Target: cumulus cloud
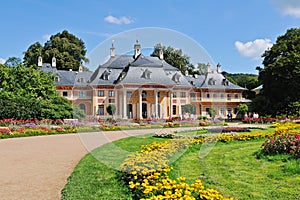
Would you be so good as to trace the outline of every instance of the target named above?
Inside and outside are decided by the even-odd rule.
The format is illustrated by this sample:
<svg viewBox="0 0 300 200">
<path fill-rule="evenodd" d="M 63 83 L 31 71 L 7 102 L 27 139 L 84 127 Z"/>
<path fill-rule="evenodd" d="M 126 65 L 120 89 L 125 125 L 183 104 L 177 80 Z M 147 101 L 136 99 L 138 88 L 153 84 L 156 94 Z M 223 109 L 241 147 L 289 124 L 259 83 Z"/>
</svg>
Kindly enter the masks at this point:
<svg viewBox="0 0 300 200">
<path fill-rule="evenodd" d="M 235 46 L 238 51 L 241 55 L 245 57 L 249 57 L 255 59 L 259 59 L 266 49 L 270 48 L 272 45 L 271 40 L 269 39 L 255 39 L 257 40 L 247 42 L 245 43 L 238 41 L 235 42 Z"/>
<path fill-rule="evenodd" d="M 134 20 L 130 18 L 123 16 L 118 18 L 111 15 L 110 15 L 106 17 L 105 16 L 104 21 L 111 23 L 120 25 L 123 24 L 130 24 L 134 22 Z"/>
<path fill-rule="evenodd" d="M 6 61 L 6 60 L 0 57 L 0 64 L 4 64 Z"/>
<path fill-rule="evenodd" d="M 272 0 L 273 3 L 277 9 L 282 15 L 286 16 L 288 15 L 296 18 L 300 18 L 300 1 L 298 0 Z"/>
</svg>

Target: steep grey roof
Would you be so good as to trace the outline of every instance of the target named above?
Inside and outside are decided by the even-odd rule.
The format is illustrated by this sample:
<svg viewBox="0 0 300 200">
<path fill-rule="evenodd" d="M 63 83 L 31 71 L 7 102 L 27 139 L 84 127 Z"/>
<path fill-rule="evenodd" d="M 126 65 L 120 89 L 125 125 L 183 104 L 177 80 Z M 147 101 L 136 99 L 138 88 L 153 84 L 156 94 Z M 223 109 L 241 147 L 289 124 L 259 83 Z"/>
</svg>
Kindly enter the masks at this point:
<svg viewBox="0 0 300 200">
<path fill-rule="evenodd" d="M 110 59 L 102 65 L 98 67 L 104 68 L 108 68 L 123 69 L 125 67 L 134 60 L 132 56 L 128 55 L 117 55 L 113 57 L 108 58 Z"/>
<path fill-rule="evenodd" d="M 93 80 L 91 77 L 90 84 L 93 85 L 112 85 L 116 83 L 116 81 L 121 73 L 122 73 L 123 69 L 111 68 L 103 68 L 99 67 L 95 72 L 93 75 Z M 108 75 L 107 79 L 105 79 L 104 74 L 108 74 Z"/>
<path fill-rule="evenodd" d="M 211 89 L 226 89 L 243 90 L 247 90 L 244 88 L 239 86 L 232 83 L 225 78 L 222 74 L 215 71 L 211 71 L 213 72 L 210 72 L 205 75 L 201 75 L 195 78 L 195 77 L 188 76 L 187 78 L 191 84 L 198 88 Z"/>
<path fill-rule="evenodd" d="M 123 78 L 120 79 L 118 83 L 129 84 L 153 84 L 172 85 L 185 86 L 191 86 L 178 69 L 176 70 L 178 71 L 172 70 L 174 71 L 167 71 L 166 72 L 162 64 L 162 61 L 153 57 L 147 56 L 145 56 L 141 54 L 129 65 L 127 71 L 124 70 L 125 73 Z M 176 75 L 176 79 L 172 78 Z"/>
<path fill-rule="evenodd" d="M 99 66 L 91 76 L 90 81 L 91 84 L 94 85 L 98 85 L 96 84 L 103 85 L 107 85 L 114 84 L 115 82 L 118 78 L 120 74 L 127 65 L 134 60 L 132 56 L 126 55 L 117 55 L 113 57 L 110 57 L 103 65 L 99 65 Z M 103 73 L 104 73 L 107 72 L 109 73 L 108 78 L 108 80 L 103 79 Z"/>
<path fill-rule="evenodd" d="M 42 70 L 45 72 L 54 72 L 54 73 L 58 70 L 54 67 L 52 67 L 50 63 L 43 63 L 41 69 Z"/>
<path fill-rule="evenodd" d="M 59 81 L 54 83 L 56 84 L 54 85 L 67 86 L 85 86 L 89 84 L 89 82 L 88 82 L 92 73 L 93 72 L 83 72 L 71 71 L 57 70 L 56 72 L 56 76 L 57 76 Z"/>
</svg>

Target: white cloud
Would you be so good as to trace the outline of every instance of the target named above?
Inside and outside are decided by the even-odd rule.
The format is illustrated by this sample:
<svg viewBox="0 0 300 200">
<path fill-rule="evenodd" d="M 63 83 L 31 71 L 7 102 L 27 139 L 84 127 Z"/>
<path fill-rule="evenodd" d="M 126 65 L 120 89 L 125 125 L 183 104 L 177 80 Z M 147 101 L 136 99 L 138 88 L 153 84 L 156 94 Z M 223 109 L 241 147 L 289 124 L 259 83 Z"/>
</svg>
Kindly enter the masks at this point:
<svg viewBox="0 0 300 200">
<path fill-rule="evenodd" d="M 47 34 L 46 34 L 42 36 L 43 39 L 48 41 L 49 40 L 50 40 L 51 35 Z"/>
<path fill-rule="evenodd" d="M 123 24 L 130 24 L 134 22 L 134 20 L 130 18 L 123 16 L 118 18 L 111 15 L 110 15 L 106 17 L 105 16 L 104 21 L 111 23 L 120 25 Z"/>
<path fill-rule="evenodd" d="M 296 18 L 300 18 L 300 1 L 298 0 L 272 0 L 272 1 L 275 6 L 279 11 L 281 14 L 285 16 L 288 15 Z"/>
<path fill-rule="evenodd" d="M 6 60 L 0 57 L 0 64 L 4 64 L 6 61 Z"/>
<path fill-rule="evenodd" d="M 270 48 L 272 45 L 271 40 L 269 39 L 256 39 L 256 40 L 243 43 L 239 41 L 237 41 L 235 42 L 235 46 L 238 51 L 242 56 L 246 57 L 250 57 L 254 59 L 259 59 L 266 49 Z"/>
</svg>

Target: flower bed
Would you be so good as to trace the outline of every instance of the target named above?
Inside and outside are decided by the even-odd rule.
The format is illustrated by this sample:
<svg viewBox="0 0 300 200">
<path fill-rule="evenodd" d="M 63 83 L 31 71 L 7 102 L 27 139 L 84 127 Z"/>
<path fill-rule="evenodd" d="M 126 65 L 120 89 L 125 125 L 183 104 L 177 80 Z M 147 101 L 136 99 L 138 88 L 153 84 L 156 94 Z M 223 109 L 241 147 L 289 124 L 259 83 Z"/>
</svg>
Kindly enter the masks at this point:
<svg viewBox="0 0 300 200">
<path fill-rule="evenodd" d="M 171 179 L 167 174 L 173 169 L 168 166 L 169 159 L 177 152 L 191 144 L 189 140 L 177 139 L 160 143 L 153 143 L 149 145 L 143 146 L 140 153 L 132 154 L 127 158 L 121 166 L 123 177 L 133 194 L 134 199 L 188 199 L 194 199 L 192 200 L 201 199 L 232 199 L 230 198 L 224 198 L 218 191 L 211 189 L 205 189 L 202 183 L 198 178 L 193 184 L 186 183 L 184 177 L 180 177 L 176 179 Z"/>
<path fill-rule="evenodd" d="M 262 148 L 262 153 L 265 155 L 287 154 L 288 154 L 298 159 L 300 159 L 300 135 L 298 134 L 288 134 L 288 133 L 283 135 L 270 137 L 270 138 L 263 143 Z"/>
</svg>

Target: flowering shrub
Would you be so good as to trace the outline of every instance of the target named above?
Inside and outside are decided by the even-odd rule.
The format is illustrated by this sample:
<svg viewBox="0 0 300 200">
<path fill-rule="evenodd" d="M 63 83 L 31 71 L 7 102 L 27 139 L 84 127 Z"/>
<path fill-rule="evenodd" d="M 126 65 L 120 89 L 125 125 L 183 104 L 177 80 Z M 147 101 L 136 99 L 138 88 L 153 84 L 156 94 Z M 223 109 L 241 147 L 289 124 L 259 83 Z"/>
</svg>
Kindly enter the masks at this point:
<svg viewBox="0 0 300 200">
<path fill-rule="evenodd" d="M 300 159 L 300 135 L 298 134 L 284 134 L 286 135 L 275 136 L 271 137 L 263 143 L 262 148 L 262 153 L 265 155 L 287 154 L 289 154 L 296 158 Z"/>
<path fill-rule="evenodd" d="M 151 200 L 152 199 L 194 199 L 192 200 L 201 199 L 226 199 L 218 191 L 211 189 L 205 189 L 200 180 L 197 179 L 193 184 L 187 184 L 184 177 L 180 177 L 176 179 L 171 179 L 167 174 L 173 169 L 168 166 L 169 159 L 177 152 L 189 145 L 191 141 L 184 139 L 174 139 L 174 140 L 158 143 L 155 142 L 149 145 L 143 145 L 141 149 L 140 153 L 130 155 L 125 160 L 121 166 L 123 173 L 123 178 L 129 186 L 133 194 L 135 199 Z"/>
<path fill-rule="evenodd" d="M 11 134 L 11 130 L 7 127 L 0 127 L 0 134 L 3 134 L 1 135 L 6 134 L 10 135 Z"/>
</svg>

